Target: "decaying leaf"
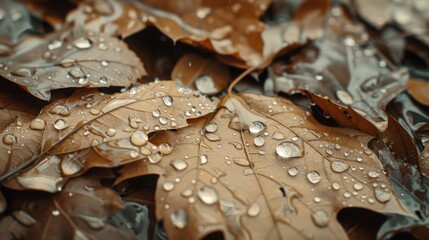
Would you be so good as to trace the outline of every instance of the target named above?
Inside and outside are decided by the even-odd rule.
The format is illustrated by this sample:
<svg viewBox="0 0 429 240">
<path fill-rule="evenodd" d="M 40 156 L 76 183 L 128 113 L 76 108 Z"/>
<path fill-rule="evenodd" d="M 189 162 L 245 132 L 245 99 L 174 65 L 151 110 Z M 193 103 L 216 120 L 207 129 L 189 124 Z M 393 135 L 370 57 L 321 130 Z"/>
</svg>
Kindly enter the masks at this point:
<svg viewBox="0 0 429 240">
<path fill-rule="evenodd" d="M 429 93 L 428 95 L 429 89 L 429 82 L 427 81 L 410 78 L 408 83 L 408 87 L 407 89 L 409 94 L 417 101 L 421 104 L 428 106 L 429 106 Z"/>
<path fill-rule="evenodd" d="M 171 79 L 182 82 L 186 86 L 195 89 L 199 91 L 203 94 L 213 95 L 218 93 L 226 89 L 230 81 L 229 69 L 224 65 L 220 63 L 215 59 L 202 56 L 194 53 L 190 53 L 185 55 L 180 58 L 173 70 L 171 75 Z"/>
<path fill-rule="evenodd" d="M 158 164 L 142 161 L 127 165 L 122 172 L 122 176 L 116 181 L 120 181 L 147 174 L 157 174 L 161 172 L 156 194 L 157 214 L 158 219 L 162 220 L 170 238 L 175 239 L 189 238 L 196 239 L 213 232 L 220 231 L 226 239 L 236 238 L 241 239 L 300 239 L 307 238 L 330 239 L 343 239 L 347 237 L 335 217 L 339 210 L 348 207 L 361 207 L 384 213 L 407 214 L 394 195 L 377 157 L 366 145 L 371 137 L 360 132 L 349 129 L 339 129 L 320 125 L 310 116 L 289 101 L 281 98 L 273 98 L 247 94 L 233 97 L 226 101 L 226 108 L 221 108 L 217 113 L 194 121 L 191 127 L 153 137 L 151 141 L 155 143 L 168 142 L 174 147 L 172 154 L 163 158 Z"/>
<path fill-rule="evenodd" d="M 114 167 L 149 156 L 159 159 L 166 146 L 157 147 L 148 143 L 148 134 L 162 130 L 183 128 L 188 125 L 187 120 L 205 115 L 213 111 L 217 104 L 189 89 L 176 87 L 176 82 L 170 81 L 152 83 L 135 87 L 126 92 L 112 95 L 108 95 L 90 90 L 86 93 L 82 91 L 68 98 L 55 102 L 44 108 L 36 118 L 26 118 L 19 116 L 0 136 L 3 140 L 0 150 L 1 166 L 3 179 L 12 174 L 37 161 L 39 162 L 34 168 L 20 175 L 12 181 L 18 182 L 17 186 L 55 192 L 61 187 L 70 175 L 74 175 L 92 167 Z"/>
<path fill-rule="evenodd" d="M 0 75 L 12 82 L 17 83 L 36 97 L 46 100 L 50 99 L 50 90 L 63 88 L 76 87 L 95 87 L 118 86 L 128 86 L 136 81 L 140 77 L 146 73 L 142 64 L 135 54 L 128 49 L 125 43 L 113 37 L 100 33 L 91 32 L 78 28 L 69 28 L 41 37 L 28 38 L 17 46 L 13 55 L 6 58 L 0 58 Z"/>
<path fill-rule="evenodd" d="M 17 200 L 12 202 L 11 208 L 18 212 L 22 217 L 17 218 L 16 214 L 12 215 L 23 225 L 29 227 L 28 231 L 24 239 L 104 239 L 108 238 L 121 239 L 134 239 L 134 236 L 128 232 L 107 224 L 107 219 L 116 211 L 123 208 L 123 203 L 120 197 L 111 189 L 100 184 L 100 180 L 105 177 L 102 171 L 96 174 L 91 174 L 71 180 L 66 186 L 61 193 L 54 195 L 35 193 L 26 198 L 22 196 Z"/>
</svg>

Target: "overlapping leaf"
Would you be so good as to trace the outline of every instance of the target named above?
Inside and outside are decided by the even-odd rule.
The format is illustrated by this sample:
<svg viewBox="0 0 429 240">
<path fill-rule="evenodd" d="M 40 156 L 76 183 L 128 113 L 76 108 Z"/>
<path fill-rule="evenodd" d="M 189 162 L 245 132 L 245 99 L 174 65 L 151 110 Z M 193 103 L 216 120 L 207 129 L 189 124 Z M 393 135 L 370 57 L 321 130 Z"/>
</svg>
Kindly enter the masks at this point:
<svg viewBox="0 0 429 240">
<path fill-rule="evenodd" d="M 216 114 L 196 120 L 192 126 L 175 132 L 168 132 L 153 138 L 152 142 L 157 143 L 168 142 L 174 147 L 172 154 L 163 158 L 157 165 L 144 160 L 124 167 L 120 181 L 147 174 L 160 174 L 157 190 L 157 217 L 162 220 L 170 237 L 180 239 L 186 237 L 196 239 L 218 230 L 227 238 L 277 239 L 294 238 L 343 239 L 347 236 L 335 218 L 339 210 L 348 207 L 361 207 L 384 213 L 388 212 L 402 214 L 406 214 L 393 194 L 378 158 L 366 145 L 371 137 L 362 133 L 348 129 L 339 129 L 318 125 L 314 119 L 289 101 L 279 98 L 262 97 L 249 94 L 231 98 L 226 104 L 227 108 L 220 109 Z"/>
</svg>

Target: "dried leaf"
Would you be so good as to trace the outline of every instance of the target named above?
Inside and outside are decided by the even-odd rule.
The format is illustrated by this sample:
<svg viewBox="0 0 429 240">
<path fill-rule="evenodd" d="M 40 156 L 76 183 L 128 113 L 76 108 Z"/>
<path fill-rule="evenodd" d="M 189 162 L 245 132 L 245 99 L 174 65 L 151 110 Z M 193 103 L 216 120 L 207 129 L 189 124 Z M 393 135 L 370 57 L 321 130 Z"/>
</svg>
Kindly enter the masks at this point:
<svg viewBox="0 0 429 240">
<path fill-rule="evenodd" d="M 393 213 L 406 214 L 393 194 L 377 156 L 365 146 L 372 137 L 350 129 L 339 129 L 323 126 L 287 100 L 246 94 L 229 99 L 226 105 L 230 109 L 222 108 L 214 115 L 196 120 L 191 127 L 157 136 L 152 139 L 153 143 L 167 142 L 173 145 L 174 149 L 171 155 L 165 157 L 157 165 L 141 161 L 126 166 L 117 182 L 138 176 L 159 173 L 159 168 L 163 171 L 158 182 L 156 199 L 157 203 L 157 218 L 162 220 L 170 238 L 174 239 L 189 238 L 197 239 L 216 231 L 222 232 L 225 238 L 280 239 L 291 238 L 296 239 L 301 238 L 340 239 L 347 237 L 335 217 L 339 210 L 348 207 L 361 207 L 384 213 Z"/>
<path fill-rule="evenodd" d="M 408 83 L 408 87 L 407 89 L 409 94 L 417 101 L 421 104 L 426 105 L 424 106 L 429 106 L 429 94 L 428 96 L 429 88 L 429 83 L 428 81 L 420 80 L 414 78 L 410 78 Z"/>
<path fill-rule="evenodd" d="M 46 22 L 50 24 L 54 29 L 60 29 L 64 27 L 65 19 L 67 15 L 72 9 L 76 7 L 72 2 L 68 1 L 46 0 L 20 0 L 24 2 L 31 14 L 36 17 L 42 19 Z"/>
<path fill-rule="evenodd" d="M 182 82 L 184 86 L 196 89 L 203 94 L 213 95 L 219 93 L 227 88 L 230 79 L 229 70 L 226 66 L 220 63 L 214 59 L 209 57 L 205 57 L 194 53 L 190 53 L 181 57 L 174 68 L 171 75 L 171 79 L 176 80 Z"/>
<path fill-rule="evenodd" d="M 82 91 L 69 98 L 53 103 L 45 108 L 36 118 L 27 119 L 19 118 L 0 135 L 3 140 L 0 150 L 0 156 L 2 164 L 3 178 L 22 169 L 36 161 L 40 162 L 36 166 L 13 180 L 19 182 L 13 187 L 8 183 L 10 187 L 17 189 L 21 187 L 55 192 L 73 175 L 79 174 L 92 167 L 115 167 L 154 154 L 153 158 L 159 156 L 165 146 L 158 147 L 148 143 L 148 134 L 162 130 L 182 128 L 188 126 L 187 120 L 205 115 L 213 111 L 216 103 L 186 88 L 177 88 L 176 82 L 170 81 L 152 83 L 132 88 L 127 92 L 112 95 L 108 95 L 90 90 L 86 93 Z"/>
<path fill-rule="evenodd" d="M 103 187 L 100 183 L 100 179 L 104 178 L 103 173 L 99 172 L 98 174 L 92 174 L 71 180 L 66 186 L 61 193 L 55 195 L 39 194 L 34 194 L 29 198 L 21 197 L 13 203 L 12 209 L 17 209 L 25 212 L 31 221 L 31 226 L 25 239 L 104 239 L 108 238 L 119 239 L 135 239 L 134 235 L 128 232 L 107 224 L 107 219 L 116 211 L 124 207 L 121 199 L 111 188 Z M 26 224 L 21 222 L 25 226 Z"/>
<path fill-rule="evenodd" d="M 117 39 L 101 33 L 88 32 L 82 29 L 75 29 L 69 28 L 41 37 L 28 38 L 17 46 L 15 53 L 7 58 L 0 58 L 0 75 L 12 82 L 17 83 L 36 97 L 46 100 L 50 99 L 50 90 L 63 88 L 76 87 L 95 87 L 118 86 L 128 86 L 146 73 L 142 64 L 135 54 L 129 50 L 123 42 Z"/>
</svg>

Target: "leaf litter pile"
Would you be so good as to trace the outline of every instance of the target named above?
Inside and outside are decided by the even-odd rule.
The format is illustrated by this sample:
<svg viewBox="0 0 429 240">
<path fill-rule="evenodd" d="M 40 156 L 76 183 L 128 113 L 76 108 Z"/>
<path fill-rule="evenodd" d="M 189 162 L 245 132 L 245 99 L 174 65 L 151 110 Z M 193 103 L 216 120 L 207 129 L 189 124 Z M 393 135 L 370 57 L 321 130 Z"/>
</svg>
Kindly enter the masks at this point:
<svg viewBox="0 0 429 240">
<path fill-rule="evenodd" d="M 428 0 L 345 0 L 339 1 L 317 0 L 193 0 L 189 1 L 119 0 L 0 0 L 0 192 L 0 239 L 427 239 L 429 235 L 429 9 Z"/>
</svg>

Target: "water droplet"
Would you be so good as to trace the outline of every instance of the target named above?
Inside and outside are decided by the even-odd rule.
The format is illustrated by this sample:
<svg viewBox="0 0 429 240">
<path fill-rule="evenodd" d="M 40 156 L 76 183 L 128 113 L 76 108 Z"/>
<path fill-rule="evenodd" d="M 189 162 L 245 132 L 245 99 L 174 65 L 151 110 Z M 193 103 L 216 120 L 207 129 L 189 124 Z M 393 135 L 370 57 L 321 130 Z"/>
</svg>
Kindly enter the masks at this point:
<svg viewBox="0 0 429 240">
<path fill-rule="evenodd" d="M 57 40 L 52 40 L 48 45 L 48 49 L 51 50 L 57 49 L 57 48 L 61 47 L 63 43 L 61 42 L 63 41 Z"/>
<path fill-rule="evenodd" d="M 16 137 L 12 134 L 7 134 L 5 135 L 4 135 L 3 139 L 3 143 L 7 145 L 11 145 L 16 142 Z"/>
<path fill-rule="evenodd" d="M 99 63 L 103 66 L 108 66 L 109 65 L 108 61 L 104 60 L 103 60 Z"/>
<path fill-rule="evenodd" d="M 188 218 L 187 214 L 184 209 L 179 208 L 179 209 L 175 211 L 175 212 L 170 215 L 170 218 L 173 224 L 174 225 L 178 228 L 181 229 L 185 228 L 188 223 Z"/>
<path fill-rule="evenodd" d="M 370 170 L 368 173 L 368 176 L 372 178 L 376 178 L 379 177 L 380 173 L 374 170 Z"/>
<path fill-rule="evenodd" d="M 30 128 L 34 130 L 41 130 L 45 129 L 46 125 L 46 121 L 45 120 L 36 118 L 36 119 L 33 120 L 30 125 Z"/>
<path fill-rule="evenodd" d="M 81 85 L 85 85 L 88 84 L 89 80 L 87 77 L 81 77 L 78 79 L 78 83 Z"/>
<path fill-rule="evenodd" d="M 54 124 L 54 128 L 57 130 L 61 130 L 66 129 L 69 125 L 62 119 L 57 119 Z"/>
<path fill-rule="evenodd" d="M 99 79 L 99 83 L 102 84 L 107 84 L 108 80 L 106 76 L 101 76 Z"/>
<path fill-rule="evenodd" d="M 23 211 L 19 210 L 21 211 L 14 211 L 12 214 L 15 219 L 25 226 L 30 227 L 36 224 L 36 220 L 31 216 L 27 213 Z"/>
<path fill-rule="evenodd" d="M 318 210 L 314 212 L 313 212 L 311 216 L 312 219 L 315 225 L 322 228 L 327 226 L 329 222 L 329 217 L 327 213 L 323 210 Z"/>
<path fill-rule="evenodd" d="M 341 187 L 340 183 L 335 181 L 333 182 L 332 183 L 332 188 L 335 190 L 339 190 Z"/>
<path fill-rule="evenodd" d="M 70 156 L 72 157 L 68 157 L 62 160 L 61 165 L 61 169 L 64 175 L 72 175 L 77 173 L 83 169 L 83 167 L 74 156 Z"/>
<path fill-rule="evenodd" d="M 172 97 L 167 95 L 168 96 L 163 96 L 162 101 L 163 99 L 163 103 L 167 106 L 172 106 L 173 102 L 173 98 Z"/>
<path fill-rule="evenodd" d="M 159 110 L 153 110 L 152 113 L 153 117 L 157 117 L 156 118 L 160 117 L 161 114 Z"/>
<path fill-rule="evenodd" d="M 71 112 L 68 106 L 62 105 L 58 105 L 54 106 L 54 107 L 50 109 L 50 113 L 54 114 L 58 114 L 62 116 L 68 116 L 72 113 Z"/>
<path fill-rule="evenodd" d="M 163 143 L 159 145 L 159 152 L 164 155 L 167 155 L 171 153 L 173 149 L 173 147 L 168 143 Z"/>
<path fill-rule="evenodd" d="M 203 19 L 207 17 L 211 12 L 212 11 L 211 8 L 205 7 L 199 7 L 198 9 L 197 7 L 196 14 L 198 18 Z"/>
<path fill-rule="evenodd" d="M 181 171 L 187 168 L 188 164 L 183 160 L 175 159 L 177 160 L 172 160 L 170 163 L 176 170 Z"/>
<path fill-rule="evenodd" d="M 247 213 L 250 217 L 254 217 L 258 216 L 261 211 L 261 208 L 259 204 L 255 202 L 256 203 L 251 204 L 247 211 Z"/>
<path fill-rule="evenodd" d="M 326 152 L 328 155 L 333 155 L 333 151 L 329 149 L 327 149 Z"/>
<path fill-rule="evenodd" d="M 345 45 L 351 47 L 355 45 L 356 44 L 355 40 L 351 37 L 346 37 L 344 40 Z"/>
<path fill-rule="evenodd" d="M 201 75 L 203 76 L 199 76 L 194 82 L 197 90 L 204 94 L 211 95 L 215 94 L 219 92 L 219 90 L 211 77 L 206 75 Z"/>
<path fill-rule="evenodd" d="M 350 165 L 342 161 L 333 161 L 335 162 L 331 162 L 331 168 L 334 172 L 339 173 L 347 171 L 350 167 Z"/>
<path fill-rule="evenodd" d="M 131 158 L 137 158 L 139 155 L 140 154 L 136 151 L 132 151 L 134 150 L 130 151 L 129 155 L 130 155 Z"/>
<path fill-rule="evenodd" d="M 338 90 L 337 92 L 336 90 L 336 95 L 339 100 L 343 103 L 349 105 L 353 104 L 353 99 L 348 92 L 342 90 Z"/>
<path fill-rule="evenodd" d="M 284 134 L 282 132 L 278 131 L 274 132 L 272 135 L 272 139 L 279 140 L 281 140 L 285 138 Z"/>
<path fill-rule="evenodd" d="M 199 157 L 199 161 L 201 165 L 203 165 L 207 163 L 208 161 L 208 156 L 204 154 L 205 155 L 200 155 Z"/>
<path fill-rule="evenodd" d="M 307 173 L 307 179 L 308 179 L 310 183 L 316 184 L 316 183 L 320 182 L 321 178 L 320 174 L 318 174 L 320 173 L 314 170 L 313 170 Z"/>
<path fill-rule="evenodd" d="M 60 211 L 56 210 L 53 210 L 52 213 L 53 216 L 59 216 L 60 215 Z"/>
<path fill-rule="evenodd" d="M 116 130 L 113 128 L 109 128 L 106 132 L 106 133 L 109 137 L 113 137 L 116 133 Z"/>
<path fill-rule="evenodd" d="M 263 122 L 259 121 L 255 121 L 250 124 L 249 129 L 250 133 L 255 134 L 255 135 L 259 133 L 264 130 L 265 130 L 266 126 Z"/>
<path fill-rule="evenodd" d="M 254 142 L 255 146 L 261 147 L 262 146 L 265 144 L 265 140 L 262 136 L 258 136 L 254 138 Z"/>
<path fill-rule="evenodd" d="M 143 131 L 136 131 L 132 133 L 130 139 L 131 143 L 136 146 L 141 146 L 145 145 L 148 141 L 148 135 Z"/>
<path fill-rule="evenodd" d="M 319 203 L 323 200 L 319 197 L 317 196 L 313 198 L 313 201 L 317 203 Z"/>
<path fill-rule="evenodd" d="M 97 115 L 100 114 L 100 110 L 93 108 L 88 111 L 93 115 Z"/>
<path fill-rule="evenodd" d="M 208 186 L 204 186 L 198 190 L 197 194 L 201 201 L 205 203 L 206 204 L 211 205 L 217 202 L 218 200 L 218 195 L 217 191 L 213 188 Z"/>
<path fill-rule="evenodd" d="M 353 187 L 354 189 L 358 191 L 363 189 L 363 187 L 364 187 L 362 183 L 358 182 L 354 184 Z"/>
<path fill-rule="evenodd" d="M 282 158 L 288 158 L 301 157 L 303 153 L 302 152 L 302 148 L 301 150 L 300 146 L 293 142 L 287 141 L 280 143 L 276 148 L 276 153 Z"/>
<path fill-rule="evenodd" d="M 77 38 L 74 42 L 74 46 L 79 49 L 86 49 L 91 47 L 92 46 L 92 42 L 88 38 L 84 37 L 81 37 Z"/>
<path fill-rule="evenodd" d="M 298 169 L 296 167 L 292 166 L 293 167 L 290 167 L 287 171 L 289 175 L 293 177 L 297 175 L 298 173 Z"/>
<path fill-rule="evenodd" d="M 389 201 L 391 197 L 391 196 L 390 192 L 383 189 L 377 188 L 375 190 L 374 188 L 374 193 L 375 197 L 379 202 L 384 203 Z"/>
<path fill-rule="evenodd" d="M 175 186 L 173 182 L 170 182 L 168 181 L 163 184 L 163 189 L 166 191 L 171 191 L 173 190 Z"/>
<path fill-rule="evenodd" d="M 153 152 L 152 154 L 148 156 L 149 161 L 152 163 L 158 163 L 162 158 L 162 154 L 161 156 L 160 152 Z"/>
<path fill-rule="evenodd" d="M 218 127 L 216 123 L 209 123 L 205 128 L 206 132 L 213 133 L 217 131 Z"/>
<path fill-rule="evenodd" d="M 160 124 L 164 125 L 168 123 L 168 119 L 164 117 L 160 117 L 159 120 Z"/>
</svg>

